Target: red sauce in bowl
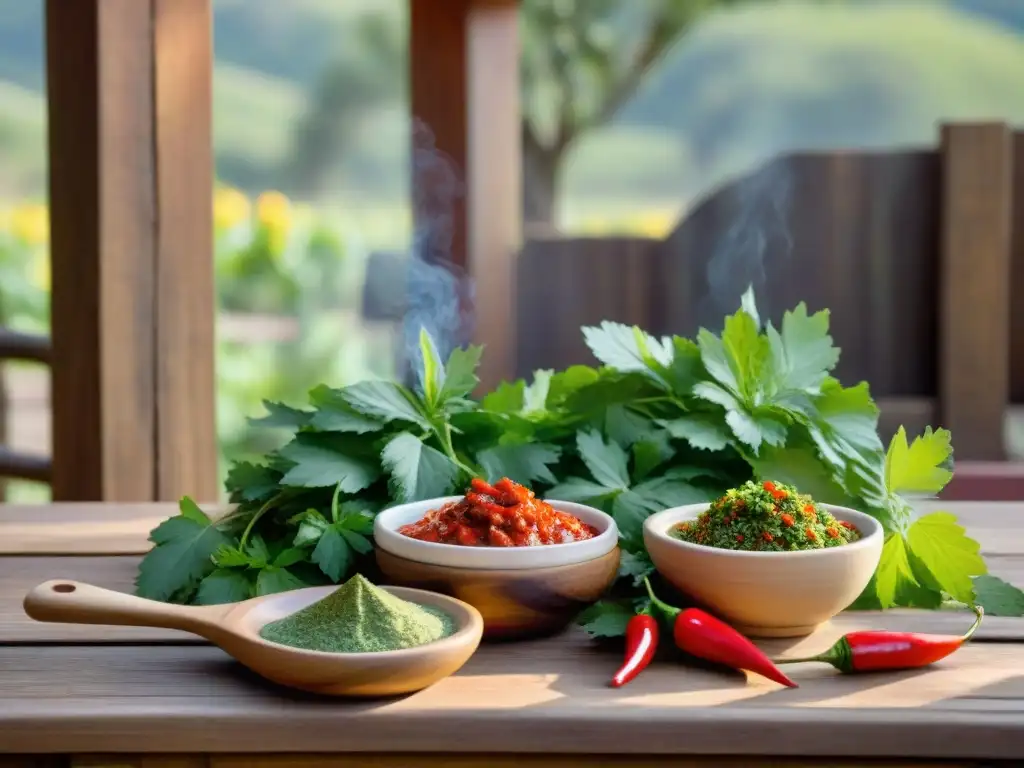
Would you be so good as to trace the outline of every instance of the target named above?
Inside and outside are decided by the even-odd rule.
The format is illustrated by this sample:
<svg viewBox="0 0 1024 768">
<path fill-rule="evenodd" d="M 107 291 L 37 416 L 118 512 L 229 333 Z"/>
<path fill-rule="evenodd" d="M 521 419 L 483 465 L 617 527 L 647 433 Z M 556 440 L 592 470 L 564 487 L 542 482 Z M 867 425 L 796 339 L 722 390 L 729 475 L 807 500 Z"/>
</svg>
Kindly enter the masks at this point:
<svg viewBox="0 0 1024 768">
<path fill-rule="evenodd" d="M 398 532 L 408 537 L 423 541 L 466 546 L 518 547 L 568 543 L 590 539 L 598 535 L 598 530 L 570 514 L 556 510 L 542 500 L 536 498 L 531 490 L 505 477 L 492 485 L 480 479 L 473 479 L 470 489 L 462 499 L 448 503 L 428 513 L 418 521 L 401 527 Z"/>
</svg>

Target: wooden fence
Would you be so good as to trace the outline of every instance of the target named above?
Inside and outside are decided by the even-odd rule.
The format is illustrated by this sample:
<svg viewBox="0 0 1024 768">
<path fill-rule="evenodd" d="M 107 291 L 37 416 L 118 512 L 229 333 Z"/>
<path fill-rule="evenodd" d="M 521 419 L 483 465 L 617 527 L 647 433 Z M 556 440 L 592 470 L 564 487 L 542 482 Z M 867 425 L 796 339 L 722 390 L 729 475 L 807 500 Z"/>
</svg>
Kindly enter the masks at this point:
<svg viewBox="0 0 1024 768">
<path fill-rule="evenodd" d="M 882 429 L 888 436 L 901 422 L 911 431 L 941 425 L 954 430 L 958 458 L 974 460 L 1004 459 L 1003 424 L 1009 401 L 1024 402 L 1024 301 L 1011 306 L 1011 290 L 1024 290 L 1024 133 L 1014 133 L 1002 124 L 946 126 L 934 151 L 799 153 L 783 156 L 701 200 L 665 240 L 627 238 L 531 240 L 519 260 L 517 373 L 592 361 L 579 327 L 609 320 L 638 325 L 653 333 L 692 336 L 701 325 L 718 331 L 725 315 L 736 310 L 745 287 L 753 285 L 762 314 L 777 324 L 783 312 L 804 300 L 812 310 L 830 308 L 833 339 L 843 351 L 836 374 L 845 383 L 867 380 L 883 409 Z"/>
</svg>

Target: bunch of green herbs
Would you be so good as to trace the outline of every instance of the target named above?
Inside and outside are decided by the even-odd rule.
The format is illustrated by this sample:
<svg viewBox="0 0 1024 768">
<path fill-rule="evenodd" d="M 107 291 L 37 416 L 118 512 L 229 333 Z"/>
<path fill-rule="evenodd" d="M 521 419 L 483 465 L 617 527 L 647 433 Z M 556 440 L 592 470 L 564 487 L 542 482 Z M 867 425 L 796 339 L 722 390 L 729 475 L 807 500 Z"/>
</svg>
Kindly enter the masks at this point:
<svg viewBox="0 0 1024 768">
<path fill-rule="evenodd" d="M 608 322 L 582 329 L 587 344 L 601 365 L 537 371 L 530 381 L 505 382 L 478 400 L 474 398 L 481 347 L 458 348 L 443 362 L 430 335 L 421 331 L 417 387 L 386 381 L 365 381 L 339 389 L 317 386 L 304 409 L 270 402 L 260 424 L 290 430 L 290 440 L 259 463 L 236 463 L 226 479 L 234 511 L 212 522 L 190 499 L 182 499 L 181 514 L 162 523 L 150 534 L 155 546 L 141 563 L 137 580 L 138 594 L 158 600 L 204 604 L 228 602 L 304 586 L 338 582 L 360 569 L 372 550 L 372 516 L 387 506 L 462 492 L 474 475 L 494 481 L 505 475 L 549 498 L 587 503 L 611 513 L 620 528 L 623 561 L 615 598 L 601 601 L 583 613 L 579 621 L 592 635 L 619 635 L 644 599 L 639 584 L 653 569 L 642 542 L 642 524 L 648 515 L 668 507 L 711 500 L 751 479 L 788 483 L 817 500 L 865 510 L 883 523 L 887 536 L 880 565 L 857 608 L 940 607 L 948 603 L 982 604 L 991 615 L 1024 615 L 1024 592 L 988 573 L 978 547 L 948 511 L 918 516 L 911 505 L 916 498 L 936 496 L 952 476 L 950 432 L 930 429 L 910 442 L 902 427 L 885 449 L 877 433 L 878 411 L 865 382 L 846 388 L 831 375 L 841 353 L 829 335 L 828 311 L 809 314 L 803 303 L 784 315 L 779 328 L 761 322 L 750 290 L 719 335 L 702 328 L 695 338 L 656 338 L 635 327 Z"/>
</svg>

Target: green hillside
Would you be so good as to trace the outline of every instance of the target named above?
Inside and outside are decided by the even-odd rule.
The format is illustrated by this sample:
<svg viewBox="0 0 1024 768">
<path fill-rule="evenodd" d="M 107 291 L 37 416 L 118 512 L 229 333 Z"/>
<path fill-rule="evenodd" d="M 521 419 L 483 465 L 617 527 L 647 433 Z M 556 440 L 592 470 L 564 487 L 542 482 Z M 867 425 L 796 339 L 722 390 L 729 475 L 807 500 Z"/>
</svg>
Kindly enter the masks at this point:
<svg viewBox="0 0 1024 768">
<path fill-rule="evenodd" d="M 713 16 L 675 46 L 610 125 L 584 136 L 571 150 L 564 173 L 563 193 L 573 200 L 596 196 L 612 200 L 657 198 L 683 200 L 736 171 L 790 148 L 879 147 L 934 144 L 937 124 L 945 119 L 1024 119 L 1024 89 L 1018 84 L 1024 68 L 1024 0 L 839 0 L 829 3 L 766 0 Z M 354 50 L 355 20 L 366 12 L 382 13 L 401 25 L 408 0 L 214 0 L 216 53 L 214 137 L 219 176 L 249 190 L 285 184 L 293 158 L 295 123 L 315 99 L 314 89 L 332 60 Z M 0 0 L 0 197 L 41 194 L 45 183 L 42 20 L 42 0 Z M 339 163 L 330 188 L 387 197 L 401 194 L 405 179 L 405 108 L 397 103 L 375 115 L 350 141 L 350 154 Z"/>
</svg>

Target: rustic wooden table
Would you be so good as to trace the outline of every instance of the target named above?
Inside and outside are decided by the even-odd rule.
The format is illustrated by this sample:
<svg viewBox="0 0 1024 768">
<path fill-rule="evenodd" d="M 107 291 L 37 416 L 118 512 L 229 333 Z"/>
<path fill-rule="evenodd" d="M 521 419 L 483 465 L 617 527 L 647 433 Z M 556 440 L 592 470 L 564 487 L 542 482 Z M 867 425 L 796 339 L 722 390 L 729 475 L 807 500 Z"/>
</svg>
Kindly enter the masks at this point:
<svg viewBox="0 0 1024 768">
<path fill-rule="evenodd" d="M 309 766 L 434 767 L 540 765 L 552 766 L 757 765 L 795 766 L 1024 764 L 1024 619 L 988 617 L 974 642 L 931 669 L 870 677 L 842 677 L 821 665 L 791 667 L 800 689 L 782 689 L 757 677 L 728 676 L 669 664 L 652 670 L 624 689 L 610 690 L 605 683 L 618 658 L 597 652 L 574 630 L 557 639 L 482 648 L 460 673 L 419 694 L 395 700 L 364 702 L 319 699 L 274 687 L 248 673 L 219 650 L 183 633 L 147 629 L 34 623 L 21 612 L 26 590 L 49 578 L 70 578 L 128 592 L 150 528 L 175 510 L 174 505 L 82 505 L 0 506 L 0 756 L 0 766 L 141 766 L 145 768 Z M 981 543 L 995 574 L 1024 584 L 1024 504 L 947 504 Z M 844 614 L 817 635 L 795 642 L 773 641 L 772 652 L 801 653 L 823 650 L 841 633 L 860 626 L 960 633 L 970 622 L 966 612 L 894 612 Z"/>
</svg>

